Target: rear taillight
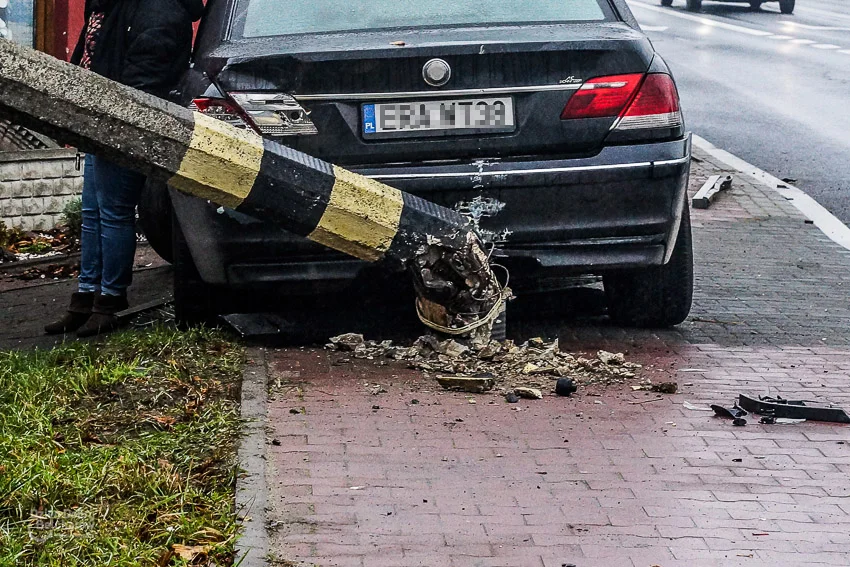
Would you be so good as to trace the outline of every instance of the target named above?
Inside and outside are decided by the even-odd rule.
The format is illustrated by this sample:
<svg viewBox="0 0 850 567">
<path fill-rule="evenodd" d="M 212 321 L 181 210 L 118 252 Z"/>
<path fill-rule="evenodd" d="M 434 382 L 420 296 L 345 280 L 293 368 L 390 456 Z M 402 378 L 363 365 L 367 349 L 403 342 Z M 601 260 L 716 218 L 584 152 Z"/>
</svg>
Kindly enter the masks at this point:
<svg viewBox="0 0 850 567">
<path fill-rule="evenodd" d="M 561 115 L 561 119 L 581 119 L 611 117 L 620 116 L 626 106 L 632 99 L 643 77 L 641 73 L 600 77 L 586 81 L 572 96 L 565 107 Z"/>
<path fill-rule="evenodd" d="M 193 100 L 189 108 L 211 117 L 225 122 L 236 127 L 245 129 L 249 127 L 248 119 L 237 105 L 229 100 L 216 98 L 198 98 Z"/>
<path fill-rule="evenodd" d="M 561 115 L 562 119 L 574 119 L 620 117 L 615 124 L 614 130 L 631 130 L 682 127 L 683 121 L 679 106 L 678 92 L 671 77 L 666 74 L 655 73 L 647 75 L 633 74 L 600 77 L 587 81 L 569 100 Z"/>
<path fill-rule="evenodd" d="M 671 77 L 665 74 L 648 74 L 635 97 L 615 128 L 619 130 L 628 130 L 666 128 L 676 128 L 683 126 L 683 120 L 679 105 L 679 99 L 676 87 Z"/>
<path fill-rule="evenodd" d="M 229 99 L 209 98 L 196 99 L 193 104 L 199 111 L 238 127 L 245 128 L 249 127 L 266 136 L 277 137 L 319 134 L 308 113 L 292 96 L 275 93 L 240 93 L 229 93 Z"/>
</svg>

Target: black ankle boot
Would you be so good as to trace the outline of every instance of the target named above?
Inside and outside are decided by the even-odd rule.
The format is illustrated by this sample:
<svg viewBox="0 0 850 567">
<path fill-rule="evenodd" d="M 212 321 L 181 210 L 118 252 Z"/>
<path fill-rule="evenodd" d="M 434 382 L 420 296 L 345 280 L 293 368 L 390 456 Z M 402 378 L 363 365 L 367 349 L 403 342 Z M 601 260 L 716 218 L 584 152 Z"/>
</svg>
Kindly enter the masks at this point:
<svg viewBox="0 0 850 567">
<path fill-rule="evenodd" d="M 62 318 L 45 326 L 44 329 L 46 334 L 57 334 L 73 332 L 80 328 L 91 316 L 96 293 L 92 292 L 76 292 L 72 294 L 71 302 L 67 312 Z"/>
<path fill-rule="evenodd" d="M 110 332 L 116 329 L 120 326 L 120 322 L 116 314 L 128 308 L 129 304 L 125 295 L 116 296 L 112 295 L 100 294 L 95 299 L 90 318 L 77 330 L 77 336 L 83 338 Z"/>
</svg>

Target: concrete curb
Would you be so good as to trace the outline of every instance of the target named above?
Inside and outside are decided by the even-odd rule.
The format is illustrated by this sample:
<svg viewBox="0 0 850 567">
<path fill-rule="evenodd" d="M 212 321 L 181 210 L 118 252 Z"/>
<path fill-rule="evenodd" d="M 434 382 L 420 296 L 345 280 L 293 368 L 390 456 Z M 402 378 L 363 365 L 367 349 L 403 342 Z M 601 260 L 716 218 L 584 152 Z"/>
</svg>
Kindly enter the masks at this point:
<svg viewBox="0 0 850 567">
<path fill-rule="evenodd" d="M 811 220 L 827 237 L 844 248 L 850 250 L 850 229 L 842 222 L 814 199 L 802 190 L 777 178 L 730 153 L 715 146 L 699 136 L 693 135 L 693 144 L 700 149 L 731 168 L 772 189 L 787 200 L 807 218 Z"/>
<path fill-rule="evenodd" d="M 266 481 L 265 430 L 267 418 L 267 363 L 265 349 L 249 348 L 247 353 L 248 361 L 243 373 L 241 395 L 241 416 L 243 420 L 242 435 L 238 452 L 238 463 L 243 472 L 237 476 L 235 500 L 237 517 L 242 527 L 242 534 L 236 545 L 236 565 L 243 567 L 267 567 L 268 541 L 266 529 L 267 489 Z"/>
</svg>

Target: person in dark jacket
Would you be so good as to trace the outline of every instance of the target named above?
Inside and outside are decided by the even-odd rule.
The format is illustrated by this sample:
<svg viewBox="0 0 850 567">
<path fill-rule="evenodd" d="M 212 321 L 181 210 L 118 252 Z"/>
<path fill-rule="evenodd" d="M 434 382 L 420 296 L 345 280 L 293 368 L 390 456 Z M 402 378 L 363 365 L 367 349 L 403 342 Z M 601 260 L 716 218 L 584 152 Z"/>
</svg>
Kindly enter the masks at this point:
<svg viewBox="0 0 850 567">
<path fill-rule="evenodd" d="M 45 331 L 50 334 L 77 332 L 77 336 L 86 337 L 113 330 L 119 325 L 116 314 L 128 307 L 126 291 L 131 282 L 136 243 L 135 228 L 135 211 L 145 180 L 144 176 L 93 155 L 86 155 L 82 206 L 81 267 L 78 292 L 73 294 L 68 312 L 59 320 L 46 326 Z M 162 98 L 168 98 L 189 65 L 193 35 L 192 23 L 202 16 L 204 8 L 203 0 L 87 0 L 85 13 L 86 22 L 71 62 L 113 80 Z"/>
</svg>

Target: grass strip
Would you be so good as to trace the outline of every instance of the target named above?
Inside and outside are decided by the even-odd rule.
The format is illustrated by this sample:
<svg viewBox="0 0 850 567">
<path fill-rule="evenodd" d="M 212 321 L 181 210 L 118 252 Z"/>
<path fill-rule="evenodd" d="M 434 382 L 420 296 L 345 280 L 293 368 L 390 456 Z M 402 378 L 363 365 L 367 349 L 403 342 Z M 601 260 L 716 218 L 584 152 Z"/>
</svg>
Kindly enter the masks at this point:
<svg viewBox="0 0 850 567">
<path fill-rule="evenodd" d="M 233 561 L 233 546 L 237 533 L 234 506 L 236 440 L 239 430 L 238 390 L 244 351 L 220 332 L 201 328 L 182 332 L 162 325 L 145 331 L 129 331 L 113 335 L 101 344 L 72 343 L 49 351 L 0 352 L 0 566 L 103 566 L 230 565 Z"/>
</svg>

